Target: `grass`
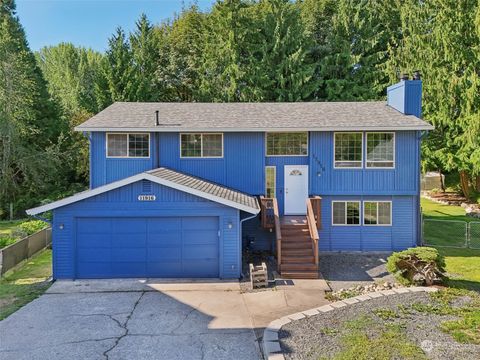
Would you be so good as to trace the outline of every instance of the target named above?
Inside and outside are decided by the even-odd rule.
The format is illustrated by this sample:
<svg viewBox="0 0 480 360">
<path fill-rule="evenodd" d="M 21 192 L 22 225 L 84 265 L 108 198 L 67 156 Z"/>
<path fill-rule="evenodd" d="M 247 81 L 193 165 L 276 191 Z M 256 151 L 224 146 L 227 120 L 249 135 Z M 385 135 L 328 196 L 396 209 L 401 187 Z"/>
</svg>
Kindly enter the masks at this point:
<svg viewBox="0 0 480 360">
<path fill-rule="evenodd" d="M 46 281 L 51 275 L 51 250 L 45 250 L 28 260 L 22 265 L 8 274 L 0 280 L 0 320 L 5 318 L 20 308 L 44 293 L 46 289 L 51 285 Z"/>
<path fill-rule="evenodd" d="M 471 217 L 466 216 L 466 212 L 462 207 L 458 206 L 440 204 L 425 198 L 421 198 L 421 203 L 422 211 L 424 218 L 428 219 L 443 220 L 447 220 L 465 221 L 467 222 L 475 220 Z"/>
<path fill-rule="evenodd" d="M 23 218 L 22 220 L 4 221 L 0 221 L 0 237 L 5 236 L 11 236 L 12 232 L 13 229 L 21 223 L 25 221 Z"/>
</svg>

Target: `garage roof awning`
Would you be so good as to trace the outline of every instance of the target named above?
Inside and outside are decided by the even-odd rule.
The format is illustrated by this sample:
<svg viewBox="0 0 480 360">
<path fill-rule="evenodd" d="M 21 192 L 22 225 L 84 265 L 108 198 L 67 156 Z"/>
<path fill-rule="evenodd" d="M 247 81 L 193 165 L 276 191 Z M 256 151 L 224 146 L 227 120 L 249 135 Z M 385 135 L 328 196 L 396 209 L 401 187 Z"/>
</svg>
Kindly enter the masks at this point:
<svg viewBox="0 0 480 360">
<path fill-rule="evenodd" d="M 260 208 L 257 199 L 253 196 L 238 191 L 206 180 L 162 167 L 145 172 L 117 181 L 89 190 L 77 194 L 42 206 L 30 209 L 25 212 L 29 215 L 35 215 L 77 202 L 121 187 L 141 180 L 147 180 L 187 193 L 231 207 L 253 214 L 259 214 Z"/>
</svg>

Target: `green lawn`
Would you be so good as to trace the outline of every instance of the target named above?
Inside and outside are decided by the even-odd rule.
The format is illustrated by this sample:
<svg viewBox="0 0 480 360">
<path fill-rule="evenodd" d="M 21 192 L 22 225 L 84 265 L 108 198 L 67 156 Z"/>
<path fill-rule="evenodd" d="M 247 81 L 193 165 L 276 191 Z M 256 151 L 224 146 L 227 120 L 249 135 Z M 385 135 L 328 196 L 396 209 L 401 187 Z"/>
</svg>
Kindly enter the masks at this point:
<svg viewBox="0 0 480 360">
<path fill-rule="evenodd" d="M 22 265 L 14 271 L 7 273 L 5 277 L 0 280 L 0 321 L 45 292 L 45 290 L 50 286 L 50 282 L 45 281 L 51 276 L 52 267 L 51 260 L 51 250 L 46 250 L 28 260 Z"/>
<path fill-rule="evenodd" d="M 421 197 L 421 203 L 422 211 L 424 218 L 440 220 L 453 220 L 464 221 L 468 222 L 473 220 L 473 218 L 466 216 L 465 210 L 459 206 L 445 205 L 437 203 L 428 199 Z"/>
</svg>

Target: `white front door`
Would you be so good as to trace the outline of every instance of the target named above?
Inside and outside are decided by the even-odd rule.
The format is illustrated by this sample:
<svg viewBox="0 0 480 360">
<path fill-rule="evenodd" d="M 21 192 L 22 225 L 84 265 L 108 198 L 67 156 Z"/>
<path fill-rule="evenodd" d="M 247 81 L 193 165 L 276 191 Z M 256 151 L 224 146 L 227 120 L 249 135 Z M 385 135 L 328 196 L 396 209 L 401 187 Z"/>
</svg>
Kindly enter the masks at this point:
<svg viewBox="0 0 480 360">
<path fill-rule="evenodd" d="M 302 215 L 306 214 L 306 200 L 308 197 L 308 165 L 284 165 L 284 171 L 285 187 L 284 211 L 285 215 Z"/>
</svg>

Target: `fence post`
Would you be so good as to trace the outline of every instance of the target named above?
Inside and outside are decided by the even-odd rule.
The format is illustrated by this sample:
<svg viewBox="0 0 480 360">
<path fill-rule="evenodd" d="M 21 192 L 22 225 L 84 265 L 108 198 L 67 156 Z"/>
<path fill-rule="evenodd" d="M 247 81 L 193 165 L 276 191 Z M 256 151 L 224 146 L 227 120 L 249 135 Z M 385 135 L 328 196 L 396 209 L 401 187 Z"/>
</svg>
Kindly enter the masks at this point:
<svg viewBox="0 0 480 360">
<path fill-rule="evenodd" d="M 466 226 L 465 243 L 466 241 L 465 246 L 466 248 L 470 248 L 470 223 L 468 222 L 467 221 Z"/>
</svg>

